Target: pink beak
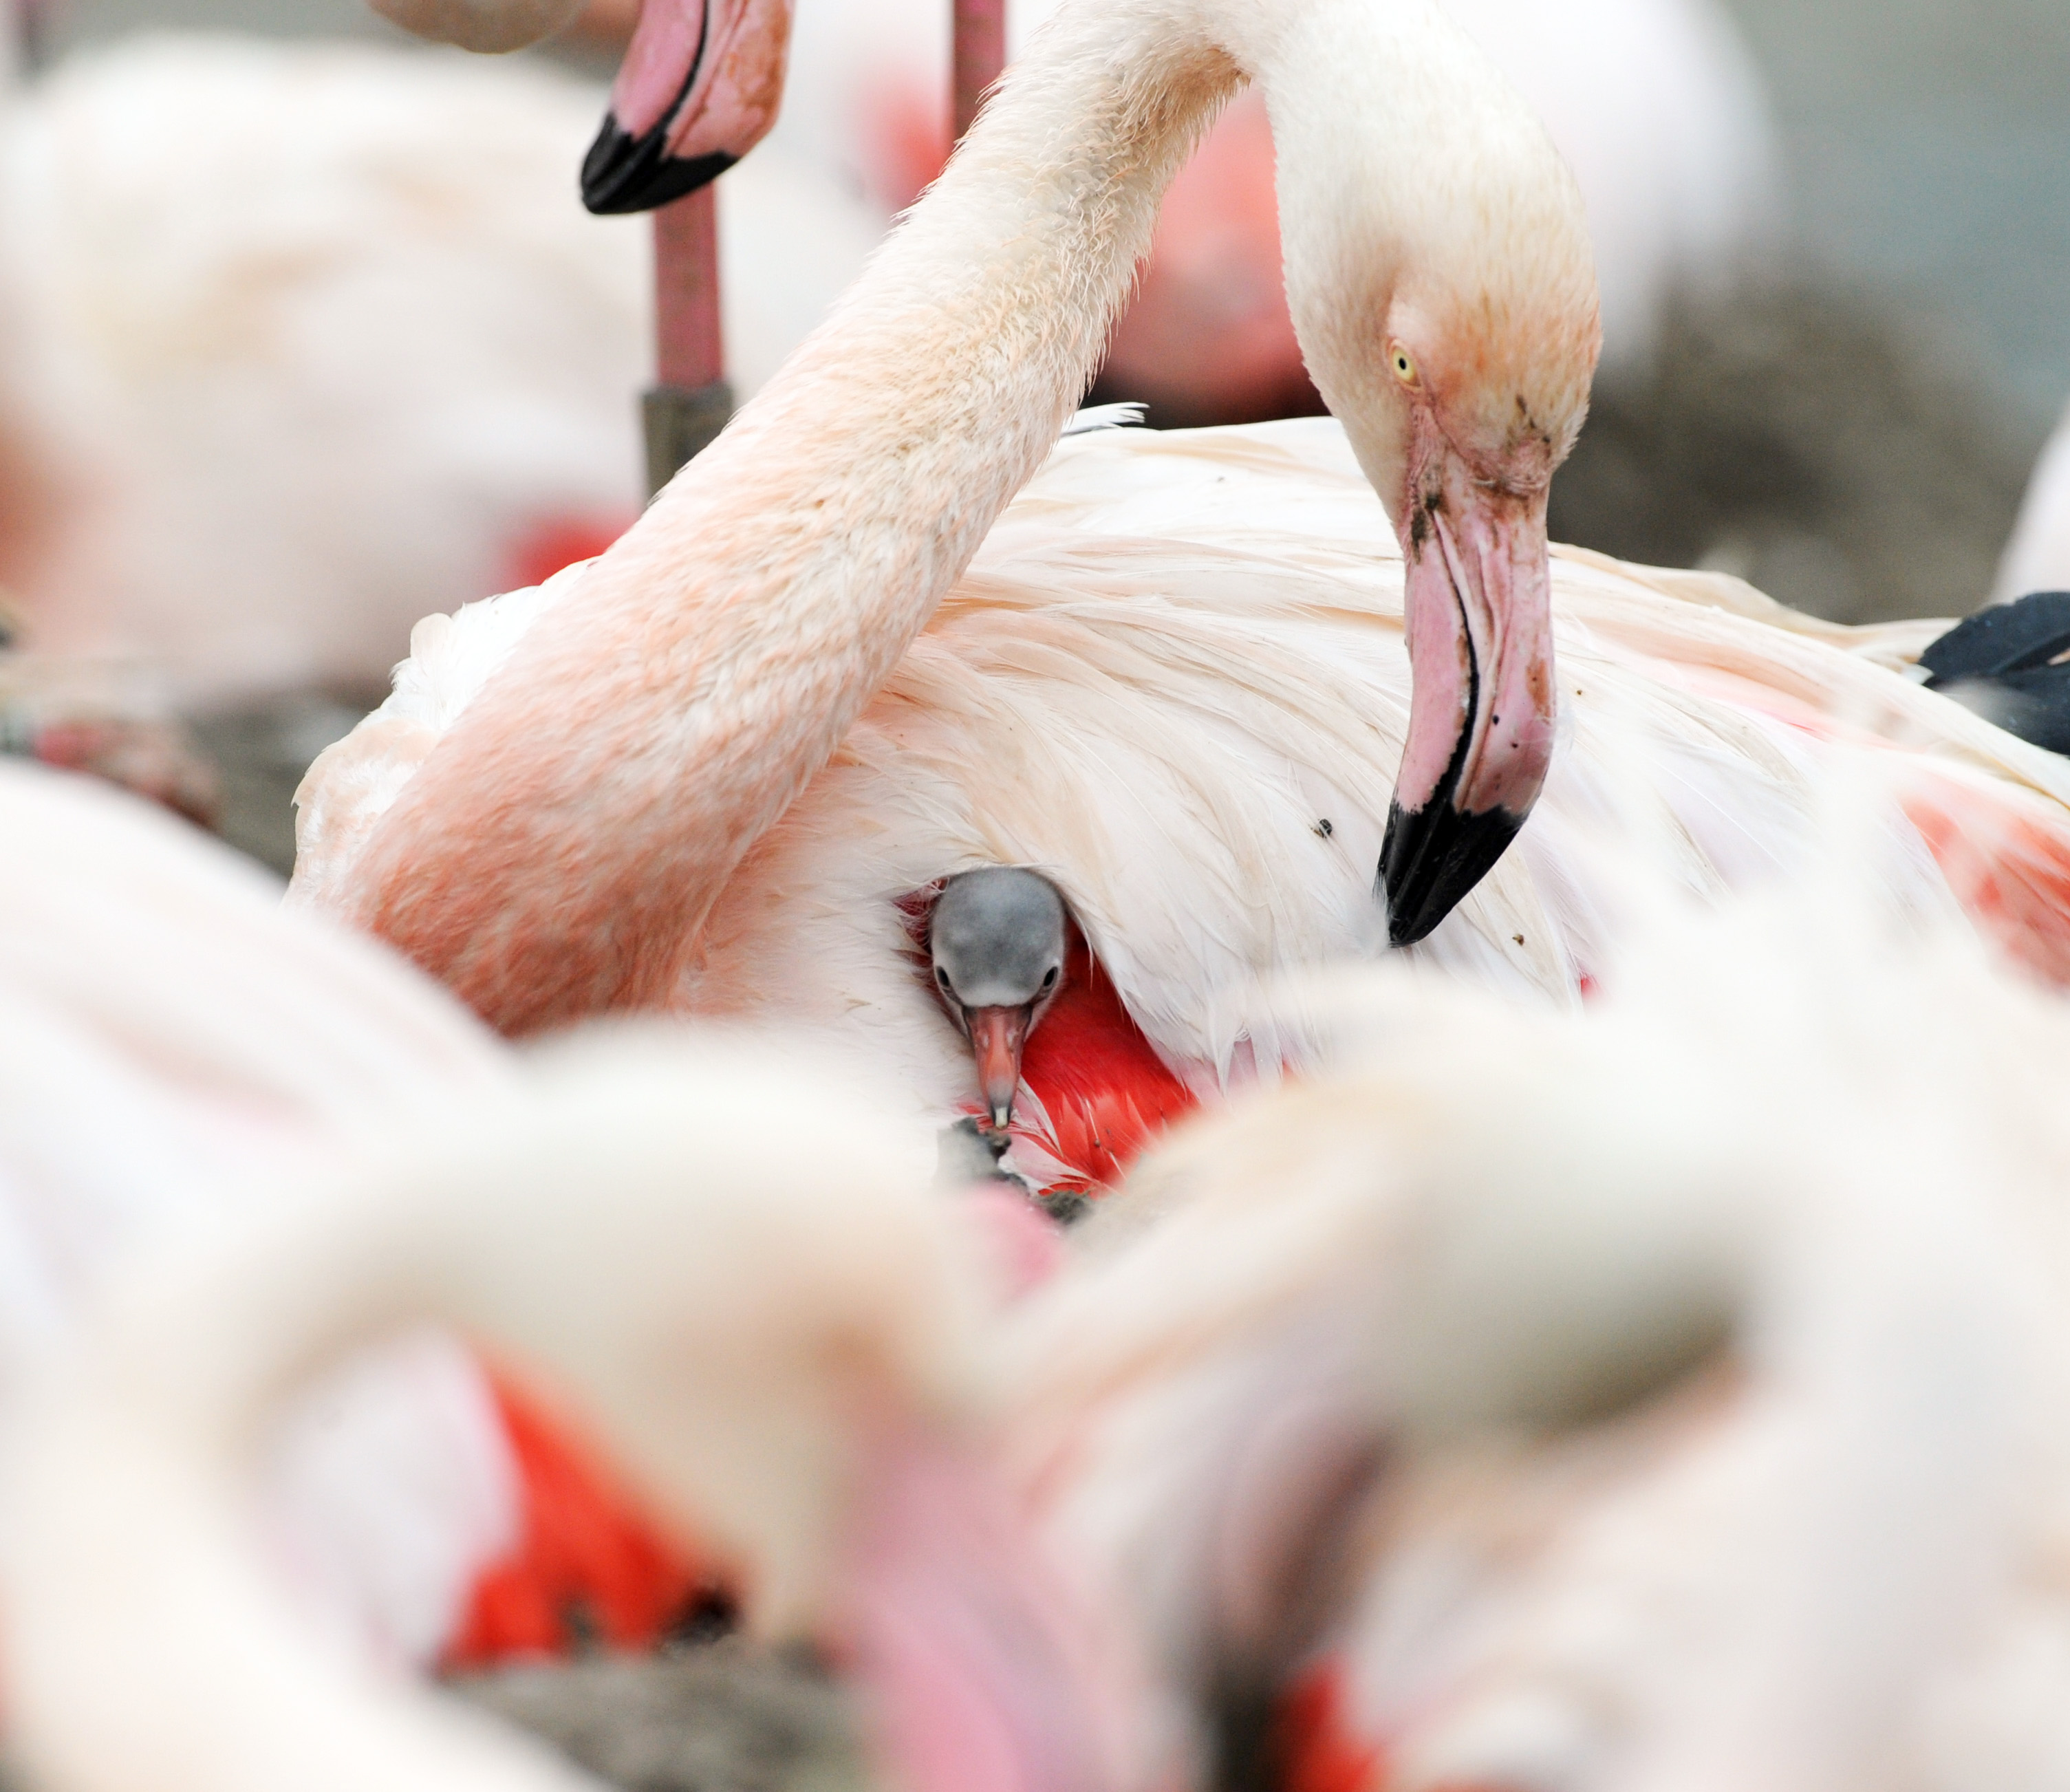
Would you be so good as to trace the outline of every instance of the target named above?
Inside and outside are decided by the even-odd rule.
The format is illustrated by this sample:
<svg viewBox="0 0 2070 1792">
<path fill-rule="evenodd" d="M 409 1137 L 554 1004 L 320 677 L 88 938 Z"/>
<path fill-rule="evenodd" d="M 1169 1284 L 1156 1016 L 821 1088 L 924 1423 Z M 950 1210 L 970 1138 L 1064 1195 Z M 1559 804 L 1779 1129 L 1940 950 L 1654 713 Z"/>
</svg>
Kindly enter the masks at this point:
<svg viewBox="0 0 2070 1792">
<path fill-rule="evenodd" d="M 988 1007 L 965 1009 L 965 1017 L 988 1115 L 993 1131 L 1002 1131 L 1010 1123 L 1021 1080 L 1022 1054 L 1032 1019 L 1033 1006 Z"/>
<path fill-rule="evenodd" d="M 1544 490 L 1512 493 L 1479 481 L 1455 450 L 1438 436 L 1422 465 L 1438 463 L 1439 480 L 1422 482 L 1409 527 L 1405 615 L 1413 684 L 1409 733 L 1383 845 L 1379 877 L 1392 945 L 1405 945 L 1426 937 L 1491 868 L 1520 829 L 1541 789 L 1550 762 L 1555 711 Z M 1418 450 L 1437 434 L 1433 426 L 1419 425 Z"/>
<path fill-rule="evenodd" d="M 791 23 L 791 0 L 646 0 L 612 92 L 610 111 L 583 165 L 583 203 L 595 214 L 616 214 L 653 209 L 706 185 L 746 154 L 775 122 L 782 95 Z"/>
</svg>

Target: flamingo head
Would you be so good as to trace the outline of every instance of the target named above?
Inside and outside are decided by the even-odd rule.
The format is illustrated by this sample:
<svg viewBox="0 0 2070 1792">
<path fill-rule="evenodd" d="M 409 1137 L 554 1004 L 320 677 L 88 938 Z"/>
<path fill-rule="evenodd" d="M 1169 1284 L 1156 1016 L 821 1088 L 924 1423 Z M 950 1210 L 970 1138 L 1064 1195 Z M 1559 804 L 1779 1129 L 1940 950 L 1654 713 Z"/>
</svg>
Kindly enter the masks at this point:
<svg viewBox="0 0 2070 1792">
<path fill-rule="evenodd" d="M 1546 509 L 1548 482 L 1581 429 L 1601 342 L 1597 284 L 1580 190 L 1540 124 L 1471 42 L 1435 27 L 1419 44 L 1407 91 L 1364 108 L 1365 131 L 1296 154 L 1289 136 L 1323 129 L 1327 110 L 1273 119 L 1282 145 L 1282 223 L 1291 306 L 1311 372 L 1388 510 L 1406 560 L 1405 616 L 1413 679 L 1410 721 L 1378 872 L 1393 944 L 1427 935 L 1497 861 L 1527 816 L 1548 770 L 1555 719 Z M 1324 190 L 1296 184 L 1315 168 L 1332 171 Z"/>
<path fill-rule="evenodd" d="M 1546 518 L 1549 477 L 1577 432 L 1585 407 L 1587 379 L 1561 378 L 1557 356 L 1548 369 L 1494 366 L 1472 332 L 1485 309 L 1477 295 L 1439 322 L 1412 302 L 1393 306 L 1381 350 L 1407 414 L 1397 521 L 1405 557 L 1405 617 L 1414 681 L 1409 731 L 1387 826 L 1380 873 L 1392 944 L 1405 944 L 1426 936 L 1494 864 L 1524 824 L 1548 772 L 1556 720 Z"/>
<path fill-rule="evenodd" d="M 583 165 L 582 188 L 585 205 L 595 214 L 616 214 L 653 209 L 706 186 L 745 155 L 772 127 L 778 114 L 785 74 L 791 24 L 791 0 L 646 0 L 612 90 L 609 112 Z"/>
<path fill-rule="evenodd" d="M 1011 1121 L 1026 1040 L 1062 985 L 1068 910 L 1056 886 L 1037 873 L 1020 867 L 988 867 L 949 878 L 935 904 L 928 932 L 933 980 L 951 1017 L 972 1044 L 988 1121 L 995 1132 L 1003 1131 Z"/>
</svg>

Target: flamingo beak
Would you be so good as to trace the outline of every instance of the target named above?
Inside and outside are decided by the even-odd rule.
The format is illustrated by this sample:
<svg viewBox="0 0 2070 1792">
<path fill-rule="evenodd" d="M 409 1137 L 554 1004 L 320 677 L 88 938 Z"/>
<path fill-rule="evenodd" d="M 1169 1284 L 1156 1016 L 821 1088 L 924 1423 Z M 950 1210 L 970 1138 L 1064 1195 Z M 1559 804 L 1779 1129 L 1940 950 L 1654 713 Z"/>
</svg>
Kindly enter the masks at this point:
<svg viewBox="0 0 2070 1792">
<path fill-rule="evenodd" d="M 1022 1054 L 1033 1017 L 1033 1004 L 1017 1007 L 996 1006 L 967 1009 L 964 1013 L 986 1108 L 993 1131 L 1003 1131 L 1010 1123 L 1021 1080 Z"/>
<path fill-rule="evenodd" d="M 1392 945 L 1404 946 L 1426 937 L 1495 864 L 1522 826 L 1542 787 L 1551 759 L 1555 706 L 1545 491 L 1508 492 L 1477 479 L 1457 452 L 1442 443 L 1424 463 L 1439 476 L 1422 481 L 1410 519 L 1405 608 L 1413 686 L 1408 737 L 1385 836 L 1378 878 Z"/>
<path fill-rule="evenodd" d="M 791 0 L 647 0 L 612 91 L 609 112 L 583 164 L 582 190 L 586 207 L 600 215 L 655 209 L 706 186 L 745 155 L 773 126 L 780 103 L 790 34 Z"/>
</svg>

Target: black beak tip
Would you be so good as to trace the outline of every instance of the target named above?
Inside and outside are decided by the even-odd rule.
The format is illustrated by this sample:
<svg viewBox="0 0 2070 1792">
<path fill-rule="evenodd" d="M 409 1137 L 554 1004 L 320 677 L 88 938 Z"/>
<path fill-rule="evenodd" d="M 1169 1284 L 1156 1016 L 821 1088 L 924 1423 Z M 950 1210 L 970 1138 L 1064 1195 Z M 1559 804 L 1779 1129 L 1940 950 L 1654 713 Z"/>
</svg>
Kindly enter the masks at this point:
<svg viewBox="0 0 2070 1792">
<path fill-rule="evenodd" d="M 1428 936 L 1496 863 L 1524 824 L 1524 817 L 1499 806 L 1479 813 L 1463 813 L 1439 797 L 1413 812 L 1391 804 L 1379 869 L 1379 891 L 1387 914 L 1389 945 L 1396 947 L 1412 944 Z"/>
<path fill-rule="evenodd" d="M 699 190 L 731 167 L 736 158 L 722 152 L 690 159 L 672 158 L 665 149 L 665 126 L 659 126 L 636 139 L 621 128 L 613 115 L 608 113 L 584 160 L 580 177 L 584 207 L 595 215 L 615 215 L 655 209 Z"/>
</svg>

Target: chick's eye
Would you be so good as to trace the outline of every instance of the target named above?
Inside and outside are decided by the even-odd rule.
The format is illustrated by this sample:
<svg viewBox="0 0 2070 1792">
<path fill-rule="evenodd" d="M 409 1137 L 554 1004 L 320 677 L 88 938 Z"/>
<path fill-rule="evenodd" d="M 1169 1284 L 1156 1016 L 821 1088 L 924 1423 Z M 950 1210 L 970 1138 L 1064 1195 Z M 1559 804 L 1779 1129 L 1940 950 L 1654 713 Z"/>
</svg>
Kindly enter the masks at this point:
<svg viewBox="0 0 2070 1792">
<path fill-rule="evenodd" d="M 1044 992 L 1050 990 L 1056 985 L 1059 974 L 1059 968 L 1053 965 L 1047 972 L 1042 981 L 1041 988 Z"/>
<path fill-rule="evenodd" d="M 936 980 L 940 989 L 946 994 L 952 992 L 950 978 L 945 968 L 937 967 L 935 973 Z"/>
</svg>

